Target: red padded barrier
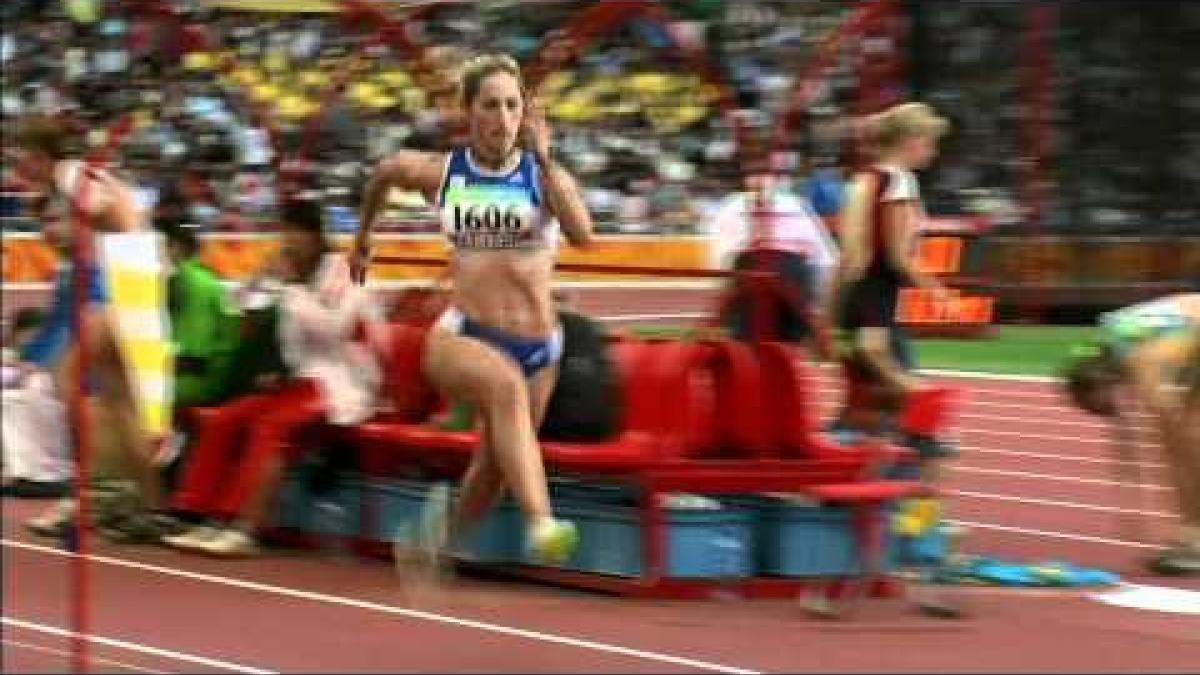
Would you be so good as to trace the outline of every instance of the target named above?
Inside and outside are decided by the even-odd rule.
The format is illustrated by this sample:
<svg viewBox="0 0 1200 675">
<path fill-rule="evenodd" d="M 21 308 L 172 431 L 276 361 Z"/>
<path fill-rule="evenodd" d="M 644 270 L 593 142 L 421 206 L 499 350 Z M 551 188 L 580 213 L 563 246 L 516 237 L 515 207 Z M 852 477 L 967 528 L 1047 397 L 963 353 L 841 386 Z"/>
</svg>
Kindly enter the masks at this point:
<svg viewBox="0 0 1200 675">
<path fill-rule="evenodd" d="M 954 412 L 960 407 L 964 394 L 959 388 L 932 386 L 923 389 L 910 395 L 909 401 L 900 419 L 899 426 L 902 431 L 931 438 L 935 438 L 942 434 L 950 424 Z"/>
<path fill-rule="evenodd" d="M 765 421 L 768 426 L 774 456 L 789 458 L 812 456 L 812 439 L 819 431 L 819 418 L 815 401 L 810 395 L 812 383 L 810 369 L 801 360 L 795 348 L 788 344 L 774 342 L 760 344 L 758 355 L 761 362 L 764 389 Z"/>
<path fill-rule="evenodd" d="M 720 441 L 718 449 L 720 456 L 764 458 L 772 456 L 772 445 L 764 407 L 761 366 L 752 348 L 745 343 L 727 340 L 710 345 L 708 363 L 714 379 L 716 398 L 715 415 L 719 425 Z"/>
<path fill-rule="evenodd" d="M 384 356 L 382 365 L 384 373 L 383 394 L 386 409 L 398 419 L 408 422 L 421 421 L 431 414 L 438 402 L 439 397 L 424 375 L 422 367 L 423 350 L 428 328 L 398 323 L 388 325 L 391 352 Z"/>
<path fill-rule="evenodd" d="M 917 481 L 889 480 L 863 481 L 859 482 L 816 485 L 806 489 L 806 493 L 822 501 L 847 504 L 882 502 L 927 493 L 928 489 L 921 483 Z"/>
</svg>

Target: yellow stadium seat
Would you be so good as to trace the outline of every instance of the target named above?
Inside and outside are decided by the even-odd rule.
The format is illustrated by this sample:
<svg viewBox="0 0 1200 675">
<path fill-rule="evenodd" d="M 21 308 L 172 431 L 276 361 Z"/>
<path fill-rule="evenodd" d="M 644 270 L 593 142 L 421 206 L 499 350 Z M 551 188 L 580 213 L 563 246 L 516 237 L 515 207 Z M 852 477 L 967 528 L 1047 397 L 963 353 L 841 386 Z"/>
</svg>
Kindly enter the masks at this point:
<svg viewBox="0 0 1200 675">
<path fill-rule="evenodd" d="M 375 96 L 379 95 L 379 89 L 375 84 L 368 82 L 359 82 L 350 87 L 348 94 L 351 99 L 358 102 L 364 102 Z"/>
<path fill-rule="evenodd" d="M 183 64 L 186 70 L 193 71 L 200 71 L 211 70 L 215 64 L 215 59 L 211 53 L 205 52 L 190 52 L 184 58 Z"/>
<path fill-rule="evenodd" d="M 373 109 L 385 109 L 395 107 L 398 102 L 396 98 L 382 94 L 373 97 L 363 102 L 365 107 Z"/>
<path fill-rule="evenodd" d="M 386 85 L 398 89 L 403 89 L 412 85 L 412 78 L 406 71 L 400 70 L 389 70 L 381 73 L 380 78 Z"/>
<path fill-rule="evenodd" d="M 233 72 L 233 77 L 242 87 L 250 88 L 258 85 L 263 82 L 263 77 L 261 73 L 255 69 L 250 67 L 240 67 Z"/>
<path fill-rule="evenodd" d="M 669 92 L 677 87 L 677 83 L 674 79 L 663 73 L 639 73 L 628 78 L 627 85 L 635 91 L 648 94 L 655 94 Z"/>
<path fill-rule="evenodd" d="M 325 73 L 319 70 L 306 70 L 301 73 L 298 78 L 301 84 L 305 87 L 318 88 L 327 86 L 330 81 L 330 77 Z"/>
<path fill-rule="evenodd" d="M 289 119 L 295 119 L 301 117 L 302 113 L 302 100 L 295 96 L 286 96 L 279 99 L 276 103 L 275 113 L 281 117 Z"/>
<path fill-rule="evenodd" d="M 427 106 L 427 95 L 423 90 L 413 87 L 409 87 L 400 92 L 401 106 L 407 112 L 414 112 L 422 109 Z"/>
<path fill-rule="evenodd" d="M 567 71 L 556 71 L 545 78 L 540 88 L 541 94 L 549 96 L 555 96 L 559 94 L 574 82 L 574 74 Z"/>
<path fill-rule="evenodd" d="M 275 85 L 268 83 L 264 83 L 253 86 L 251 90 L 253 96 L 256 100 L 263 101 L 271 101 L 277 99 L 281 93 L 279 88 Z"/>
<path fill-rule="evenodd" d="M 281 52 L 274 52 L 267 55 L 263 60 L 262 66 L 267 72 L 278 73 L 282 72 L 288 69 L 288 61 L 285 55 Z"/>
</svg>

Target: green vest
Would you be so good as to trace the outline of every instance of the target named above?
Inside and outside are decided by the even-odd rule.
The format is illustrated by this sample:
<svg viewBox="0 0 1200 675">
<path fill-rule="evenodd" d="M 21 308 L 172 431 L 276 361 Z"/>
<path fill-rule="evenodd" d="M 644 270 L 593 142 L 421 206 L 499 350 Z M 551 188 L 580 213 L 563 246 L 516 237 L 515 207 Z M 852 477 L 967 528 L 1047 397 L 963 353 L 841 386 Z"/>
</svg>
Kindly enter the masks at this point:
<svg viewBox="0 0 1200 675">
<path fill-rule="evenodd" d="M 225 398 L 230 360 L 239 338 L 239 324 L 240 314 L 219 278 L 196 257 L 181 263 L 169 283 L 169 307 L 173 338 L 176 348 L 175 403 L 178 408 L 216 403 Z"/>
</svg>

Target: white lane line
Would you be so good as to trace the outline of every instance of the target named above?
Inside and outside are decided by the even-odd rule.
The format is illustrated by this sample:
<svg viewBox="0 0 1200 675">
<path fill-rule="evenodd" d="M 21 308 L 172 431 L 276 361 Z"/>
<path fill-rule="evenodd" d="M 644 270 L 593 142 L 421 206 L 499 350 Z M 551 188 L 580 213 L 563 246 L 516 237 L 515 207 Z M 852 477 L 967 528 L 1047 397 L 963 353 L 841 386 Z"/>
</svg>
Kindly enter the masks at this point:
<svg viewBox="0 0 1200 675">
<path fill-rule="evenodd" d="M 1019 471 L 983 468 L 960 465 L 952 465 L 950 469 L 954 473 L 961 472 L 1024 478 L 1060 482 L 1100 485 L 1118 487 L 1126 484 L 1110 480 L 1091 478 L 1083 478 L 1071 476 L 1052 475 Z M 1163 492 L 1172 491 L 1169 487 L 1151 484 L 1147 484 L 1142 487 L 1150 491 L 1159 491 Z"/>
<path fill-rule="evenodd" d="M 961 445 L 959 449 L 967 453 L 978 453 L 1031 458 L 1112 465 L 1115 459 L 1106 457 L 1096 457 L 1073 455 L 1064 455 L 1049 453 L 988 448 L 971 445 Z M 1168 467 L 1165 463 L 1148 461 L 1138 461 L 1130 463 L 1140 468 L 1151 469 L 1167 469 Z"/>
<path fill-rule="evenodd" d="M 360 609 L 522 638 L 529 640 L 568 646 L 701 670 L 736 675 L 759 675 L 758 671 L 729 666 L 661 653 L 635 649 L 588 640 L 495 624 L 361 600 L 227 577 L 200 573 L 92 554 L 87 556 L 88 560 L 98 563 L 237 588 L 284 597 L 338 606 Z M 7 539 L 0 539 L 3 546 L 61 557 L 73 557 L 77 554 L 48 547 Z"/>
<path fill-rule="evenodd" d="M 980 429 L 969 427 L 958 427 L 957 431 L 964 435 L 986 435 L 1057 441 L 1068 443 L 1081 443 L 1107 445 L 1111 443 L 1111 439 L 1104 437 L 1093 438 L 1074 436 L 1066 436 L 1042 434 L 1035 434 L 1022 431 L 1011 431 L 991 429 Z M 1146 448 L 1158 448 L 1157 444 L 1139 441 L 1134 444 Z"/>
<path fill-rule="evenodd" d="M 1035 420 L 1027 417 L 985 414 L 979 413 L 963 412 L 956 416 L 963 419 L 973 419 L 1020 423 L 1029 423 L 1036 420 L 1036 425 L 1045 425 L 1068 426 L 1107 431 L 1110 427 L 1105 424 L 1100 424 L 1084 420 L 1056 419 L 1040 416 Z"/>
<path fill-rule="evenodd" d="M 1050 500 L 1025 496 L 985 493 L 963 490 L 949 490 L 951 494 L 964 497 L 987 500 L 1014 502 L 1044 506 L 1113 513 L 1140 515 L 1169 519 L 1177 519 L 1176 514 L 1163 512 L 1098 505 L 1084 502 L 1078 502 Z"/>
<path fill-rule="evenodd" d="M 274 675 L 275 671 L 266 670 L 229 662 L 141 644 L 117 639 L 93 635 L 83 635 L 84 639 L 93 643 L 140 653 L 173 659 L 178 661 L 252 675 Z M 77 634 L 72 630 L 4 616 L 0 618 L 0 623 L 28 630 L 64 637 L 74 638 Z"/>
<path fill-rule="evenodd" d="M 950 523 L 966 527 L 1025 535 L 1041 538 L 1061 539 L 1132 548 L 1162 550 L 1162 545 L 1114 539 L 1073 533 L 1033 529 L 979 522 L 959 520 L 948 520 Z"/>
<path fill-rule="evenodd" d="M 939 377 L 946 377 L 960 379 L 976 379 L 988 381 L 997 381 L 1040 384 L 1051 384 L 1061 382 L 1061 378 L 1048 376 L 989 373 L 977 371 L 934 369 L 919 369 L 918 373 Z"/>
<path fill-rule="evenodd" d="M 68 651 L 4 638 L 1 642 L 6 645 L 49 654 L 60 657 L 73 657 L 73 653 Z M 101 657 L 91 656 L 89 661 L 136 672 L 160 675 L 166 675 L 166 671 L 159 671 Z"/>
<path fill-rule="evenodd" d="M 967 403 L 956 417 L 964 419 L 988 420 L 1009 423 L 1018 423 L 1029 424 L 1034 421 L 1039 425 L 1043 424 L 1076 427 L 1106 432 L 1110 429 L 1111 425 L 1096 422 L 1076 413 L 1071 415 L 1077 419 L 1056 419 L 1047 415 L 1051 413 L 1073 414 L 1069 409 L 1058 409 L 1045 406 L 1032 406 L 1001 404 L 973 401 L 969 398 Z M 1025 416 L 1000 415 L 976 412 L 979 405 L 1009 408 L 1017 408 L 1028 412 Z M 840 396 L 818 401 L 819 404 L 829 406 L 830 412 L 840 406 L 841 402 Z"/>
<path fill-rule="evenodd" d="M 966 389 L 968 396 L 965 408 L 970 409 L 976 407 L 985 407 L 1006 408 L 1032 411 L 1041 414 L 1050 411 L 1078 416 L 1085 415 L 1080 410 L 1064 405 L 1056 405 L 1043 402 L 1018 403 L 987 400 L 983 397 L 986 392 L 982 392 L 976 389 Z M 816 393 L 832 395 L 831 400 L 837 400 L 843 393 L 842 385 L 838 384 L 833 386 L 822 386 L 815 389 Z M 1055 398 L 1062 402 L 1062 396 L 1055 396 L 1046 398 Z"/>
<path fill-rule="evenodd" d="M 1063 381 L 1059 378 L 1044 376 L 1012 375 L 979 372 L 933 369 L 918 369 L 917 373 L 929 376 L 956 379 L 972 379 L 985 381 L 1006 382 L 1039 385 L 1057 385 Z M 992 388 L 976 386 L 969 386 L 970 390 L 974 392 L 1001 395 L 1007 395 L 1032 398 L 1056 398 L 1060 396 L 1057 392 L 1047 391 L 1053 386 L 1041 386 L 1021 388 Z M 818 371 L 836 371 L 840 366 L 828 363 L 815 363 L 814 365 Z"/>
<path fill-rule="evenodd" d="M 1047 434 L 1043 434 L 1027 431 L 1018 431 L 995 429 L 984 429 L 972 426 L 954 425 L 953 431 L 961 435 L 969 435 L 973 434 L 1003 436 L 1034 440 L 1045 440 L 1069 443 L 1108 444 L 1112 440 L 1104 433 L 1099 433 L 1092 437 Z M 960 414 L 959 417 L 987 418 L 1016 423 L 1039 425 L 1044 422 L 1052 424 L 1059 423 L 1052 420 L 1043 420 L 1042 416 L 1048 414 L 1047 410 L 1037 410 L 1036 416 L 1024 417 L 991 417 L 982 415 Z M 830 402 L 820 402 L 829 407 L 821 410 L 822 417 L 827 417 L 835 412 L 839 404 Z M 1144 448 L 1157 449 L 1159 444 L 1148 441 L 1135 441 L 1136 445 Z M 1108 427 L 1101 425 L 1094 428 L 1098 431 L 1107 431 Z M 1139 427 L 1137 431 L 1146 432 L 1144 428 Z"/>
</svg>

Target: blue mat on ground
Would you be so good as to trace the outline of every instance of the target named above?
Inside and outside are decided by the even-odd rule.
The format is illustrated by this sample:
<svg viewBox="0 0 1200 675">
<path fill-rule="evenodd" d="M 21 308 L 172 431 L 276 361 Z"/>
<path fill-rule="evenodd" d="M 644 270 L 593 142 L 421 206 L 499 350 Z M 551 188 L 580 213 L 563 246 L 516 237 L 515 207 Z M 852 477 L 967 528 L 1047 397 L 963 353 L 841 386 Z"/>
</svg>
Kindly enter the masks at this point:
<svg viewBox="0 0 1200 675">
<path fill-rule="evenodd" d="M 1029 563 L 1009 561 L 990 556 L 956 555 L 950 552 L 944 526 L 938 526 L 918 537 L 901 537 L 900 550 L 902 563 L 923 569 L 927 580 L 935 583 L 1027 587 L 1079 587 L 1112 585 L 1121 581 L 1118 575 L 1100 569 L 1081 567 L 1067 562 L 1054 560 Z"/>
<path fill-rule="evenodd" d="M 970 556 L 951 561 L 930 571 L 929 580 L 935 583 L 950 584 L 988 585 L 1018 587 L 1081 587 L 1114 585 L 1120 581 L 1119 575 L 1099 569 L 1082 567 L 1061 561 L 1044 561 L 1032 563 L 1022 563 L 1007 561 L 992 557 Z"/>
</svg>

